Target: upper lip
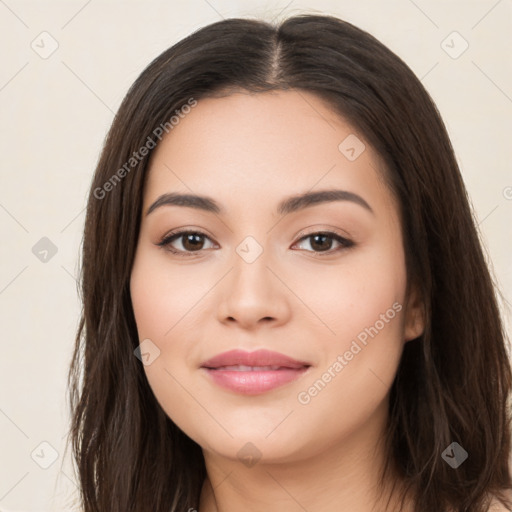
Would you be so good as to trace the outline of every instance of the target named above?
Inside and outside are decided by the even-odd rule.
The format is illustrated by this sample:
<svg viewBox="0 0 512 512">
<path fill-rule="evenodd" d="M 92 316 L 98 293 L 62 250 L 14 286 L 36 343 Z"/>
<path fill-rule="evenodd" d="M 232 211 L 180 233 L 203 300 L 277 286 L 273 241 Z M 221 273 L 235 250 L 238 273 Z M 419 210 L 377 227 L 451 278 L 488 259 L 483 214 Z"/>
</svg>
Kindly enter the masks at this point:
<svg viewBox="0 0 512 512">
<path fill-rule="evenodd" d="M 278 366 L 295 369 L 301 368 L 305 366 L 310 366 L 308 362 L 299 361 L 280 353 L 263 349 L 250 352 L 236 349 L 221 353 L 203 362 L 200 367 L 211 368 L 216 368 L 226 366 L 240 365 L 249 366 Z"/>
</svg>

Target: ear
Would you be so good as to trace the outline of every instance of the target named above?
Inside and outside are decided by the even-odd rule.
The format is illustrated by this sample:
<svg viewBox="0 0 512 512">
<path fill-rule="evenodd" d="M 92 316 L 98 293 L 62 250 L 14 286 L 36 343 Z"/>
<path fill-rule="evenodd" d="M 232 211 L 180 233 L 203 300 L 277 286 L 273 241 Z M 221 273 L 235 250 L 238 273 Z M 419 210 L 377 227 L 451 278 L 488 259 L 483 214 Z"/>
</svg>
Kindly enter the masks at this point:
<svg viewBox="0 0 512 512">
<path fill-rule="evenodd" d="M 412 340 L 422 335 L 425 329 L 424 304 L 416 287 L 413 287 L 409 295 L 406 306 L 404 316 L 404 342 Z"/>
</svg>

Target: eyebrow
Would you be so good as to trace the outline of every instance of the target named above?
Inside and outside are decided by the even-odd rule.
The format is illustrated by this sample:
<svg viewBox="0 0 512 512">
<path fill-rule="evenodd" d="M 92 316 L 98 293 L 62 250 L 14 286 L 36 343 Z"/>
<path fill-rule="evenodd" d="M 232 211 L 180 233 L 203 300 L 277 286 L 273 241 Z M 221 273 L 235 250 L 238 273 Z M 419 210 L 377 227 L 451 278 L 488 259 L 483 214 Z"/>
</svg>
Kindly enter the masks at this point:
<svg viewBox="0 0 512 512">
<path fill-rule="evenodd" d="M 279 203 L 277 210 L 279 214 L 284 215 L 298 211 L 321 203 L 325 203 L 337 201 L 349 201 L 361 206 L 373 214 L 375 214 L 372 208 L 362 197 L 355 193 L 343 190 L 334 189 L 312 192 L 308 192 L 287 198 Z M 169 205 L 187 207 L 193 208 L 217 214 L 224 214 L 223 208 L 212 198 L 205 196 L 191 194 L 171 193 L 167 193 L 158 197 L 155 202 L 151 204 L 146 213 L 148 215 L 158 208 L 164 206 Z"/>
</svg>

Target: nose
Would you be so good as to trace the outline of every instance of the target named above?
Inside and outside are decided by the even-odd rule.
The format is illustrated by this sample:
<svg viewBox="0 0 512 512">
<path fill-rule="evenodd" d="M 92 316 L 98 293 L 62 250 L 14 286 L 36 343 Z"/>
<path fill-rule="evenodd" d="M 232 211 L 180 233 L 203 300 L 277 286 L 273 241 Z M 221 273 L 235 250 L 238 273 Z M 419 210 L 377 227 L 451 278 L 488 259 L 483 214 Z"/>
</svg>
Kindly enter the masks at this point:
<svg viewBox="0 0 512 512">
<path fill-rule="evenodd" d="M 227 324 L 235 324 L 245 329 L 252 330 L 266 324 L 274 326 L 281 325 L 289 320 L 291 313 L 291 307 L 290 300 L 292 295 L 284 282 L 283 276 L 279 276 L 279 271 L 269 265 L 275 267 L 264 252 L 254 261 L 249 263 L 236 253 L 233 259 L 233 268 L 223 280 L 219 293 L 217 311 L 218 321 Z"/>
</svg>

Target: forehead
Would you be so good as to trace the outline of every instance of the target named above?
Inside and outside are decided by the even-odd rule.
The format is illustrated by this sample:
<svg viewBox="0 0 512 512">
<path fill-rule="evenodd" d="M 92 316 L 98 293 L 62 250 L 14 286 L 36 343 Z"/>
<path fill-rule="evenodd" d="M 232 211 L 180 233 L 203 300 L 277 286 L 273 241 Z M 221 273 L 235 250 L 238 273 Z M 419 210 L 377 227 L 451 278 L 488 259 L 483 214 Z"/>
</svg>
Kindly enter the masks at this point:
<svg viewBox="0 0 512 512">
<path fill-rule="evenodd" d="M 161 141 L 152 156 L 145 192 L 145 206 L 163 193 L 174 191 L 199 193 L 219 197 L 222 203 L 243 197 L 245 206 L 261 205 L 271 199 L 315 189 L 341 188 L 361 195 L 386 196 L 379 199 L 389 202 L 390 198 L 382 182 L 383 165 L 379 156 L 360 134 L 325 102 L 313 94 L 302 91 L 281 91 L 260 93 L 237 92 L 224 97 L 201 99 Z"/>
</svg>

